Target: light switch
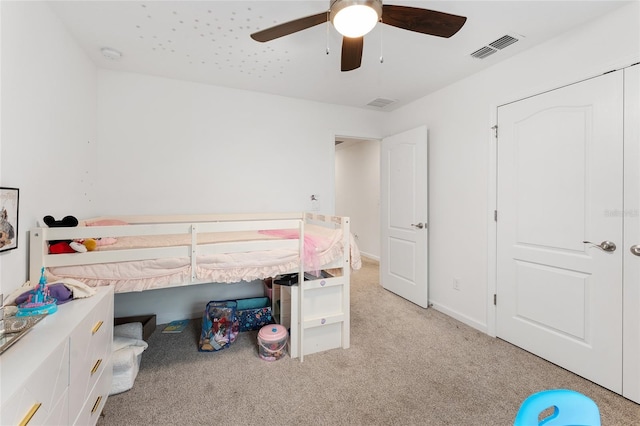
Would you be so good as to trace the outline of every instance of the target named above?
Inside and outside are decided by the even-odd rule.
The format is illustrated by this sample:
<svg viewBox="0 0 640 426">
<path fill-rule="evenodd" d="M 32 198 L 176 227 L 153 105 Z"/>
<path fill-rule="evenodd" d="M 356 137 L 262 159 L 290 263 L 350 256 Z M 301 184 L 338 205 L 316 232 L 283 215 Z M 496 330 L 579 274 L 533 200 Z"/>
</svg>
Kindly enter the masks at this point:
<svg viewBox="0 0 640 426">
<path fill-rule="evenodd" d="M 310 196 L 311 206 L 311 210 L 314 211 L 319 211 L 320 209 L 320 203 L 317 194 L 313 194 Z"/>
</svg>

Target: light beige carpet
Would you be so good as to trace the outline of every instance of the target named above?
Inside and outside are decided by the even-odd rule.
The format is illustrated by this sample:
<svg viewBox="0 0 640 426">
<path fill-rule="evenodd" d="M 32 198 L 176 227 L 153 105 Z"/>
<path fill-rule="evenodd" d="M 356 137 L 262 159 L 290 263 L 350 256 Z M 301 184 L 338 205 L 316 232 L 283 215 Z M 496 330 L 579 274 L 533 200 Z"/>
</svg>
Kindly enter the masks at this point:
<svg viewBox="0 0 640 426">
<path fill-rule="evenodd" d="M 303 363 L 288 357 L 272 363 L 261 360 L 257 355 L 256 331 L 241 333 L 238 341 L 229 348 L 216 353 L 201 353 L 196 350 L 201 320 L 192 320 L 188 329 L 180 334 L 162 334 L 160 325 L 149 341 L 149 348 L 143 353 L 140 371 L 132 390 L 109 398 L 99 425 L 261 425 L 511 425 L 522 401 L 530 394 L 544 389 L 557 388 L 574 389 L 591 397 L 599 405 L 603 426 L 640 426 L 640 406 L 588 381 L 505 342 L 488 336 L 432 309 L 423 309 L 381 288 L 378 283 L 378 264 L 368 260 L 363 268 L 352 275 L 351 308 L 351 349 L 338 349 L 306 356 Z"/>
</svg>

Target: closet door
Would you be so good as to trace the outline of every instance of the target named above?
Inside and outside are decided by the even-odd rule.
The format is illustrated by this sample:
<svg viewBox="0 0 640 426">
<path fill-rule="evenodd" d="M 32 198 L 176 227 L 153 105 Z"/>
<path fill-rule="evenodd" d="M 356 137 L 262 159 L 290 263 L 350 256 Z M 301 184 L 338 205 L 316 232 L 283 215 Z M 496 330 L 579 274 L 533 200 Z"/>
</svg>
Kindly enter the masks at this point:
<svg viewBox="0 0 640 426">
<path fill-rule="evenodd" d="M 623 254 L 622 219 L 618 213 L 623 209 L 623 72 L 616 72 L 498 107 L 497 266 L 497 336 L 614 391 L 622 393 L 622 258 Z"/>
<path fill-rule="evenodd" d="M 624 186 L 625 206 L 622 215 L 624 219 L 624 243 L 622 248 L 624 259 L 624 304 L 623 311 L 624 315 L 623 336 L 624 341 L 623 366 L 624 375 L 623 382 L 623 395 L 628 398 L 640 403 L 640 105 L 640 65 L 636 65 L 625 70 L 625 124 L 624 137 L 625 141 L 624 170 L 625 182 Z"/>
</svg>

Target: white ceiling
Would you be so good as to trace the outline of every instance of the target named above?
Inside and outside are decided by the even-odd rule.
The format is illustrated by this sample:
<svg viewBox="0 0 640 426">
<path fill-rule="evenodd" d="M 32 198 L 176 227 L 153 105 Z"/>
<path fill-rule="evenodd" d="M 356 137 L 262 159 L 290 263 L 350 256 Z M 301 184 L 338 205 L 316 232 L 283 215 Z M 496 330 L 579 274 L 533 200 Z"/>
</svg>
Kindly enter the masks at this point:
<svg viewBox="0 0 640 426">
<path fill-rule="evenodd" d="M 545 41 L 630 2 L 608 0 L 528 1 L 385 1 L 385 4 L 412 6 L 466 16 L 468 21 L 457 34 L 448 39 L 424 35 L 380 24 L 365 37 L 362 67 L 350 72 L 340 72 L 341 38 L 332 26 L 323 24 L 267 43 L 259 43 L 250 38 L 251 33 L 280 23 L 326 11 L 330 0 L 296 1 L 116 1 L 105 1 L 48 1 L 51 7 L 95 63 L 102 68 L 140 73 L 337 104 L 376 109 L 366 105 L 376 98 L 395 100 L 383 110 L 396 108 Z M 474 59 L 470 54 L 504 35 L 515 36 L 519 41 L 484 59 Z M 122 52 L 122 59 L 115 61 L 103 57 L 99 50 L 105 46 Z"/>
</svg>

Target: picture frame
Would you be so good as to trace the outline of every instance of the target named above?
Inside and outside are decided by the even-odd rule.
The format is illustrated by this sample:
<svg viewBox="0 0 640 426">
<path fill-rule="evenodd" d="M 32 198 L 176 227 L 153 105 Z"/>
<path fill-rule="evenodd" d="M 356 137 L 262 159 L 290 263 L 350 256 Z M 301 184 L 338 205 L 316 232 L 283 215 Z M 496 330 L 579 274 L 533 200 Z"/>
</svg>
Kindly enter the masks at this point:
<svg viewBox="0 0 640 426">
<path fill-rule="evenodd" d="M 11 250 L 16 249 L 18 245 L 19 189 L 18 188 L 0 187 L 0 253 Z"/>
</svg>

